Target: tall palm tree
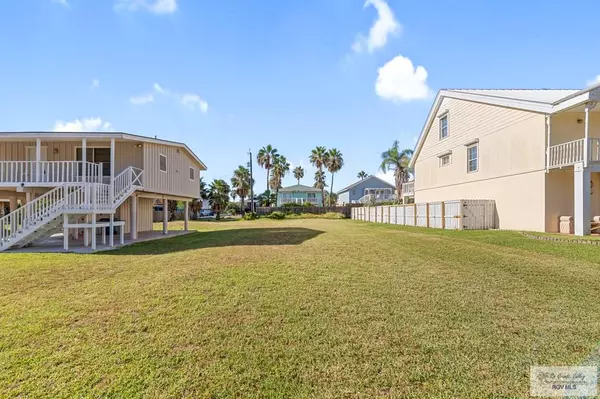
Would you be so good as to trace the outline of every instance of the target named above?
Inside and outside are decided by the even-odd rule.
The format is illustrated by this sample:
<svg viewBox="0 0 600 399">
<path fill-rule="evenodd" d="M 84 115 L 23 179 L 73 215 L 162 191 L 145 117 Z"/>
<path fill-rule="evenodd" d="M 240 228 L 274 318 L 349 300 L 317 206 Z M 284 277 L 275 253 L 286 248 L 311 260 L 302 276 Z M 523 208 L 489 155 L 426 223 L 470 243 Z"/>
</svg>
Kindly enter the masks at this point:
<svg viewBox="0 0 600 399">
<path fill-rule="evenodd" d="M 325 172 L 321 170 L 317 170 L 314 177 L 315 180 L 314 187 L 320 189 L 322 193 L 323 196 L 324 194 L 324 190 L 327 185 L 326 184 L 326 179 Z M 324 207 L 325 200 L 324 195 L 322 198 L 322 203 Z"/>
<path fill-rule="evenodd" d="M 402 197 L 402 184 L 408 181 L 412 172 L 409 167 L 410 160 L 413 154 L 413 150 L 409 149 L 400 150 L 398 141 L 396 139 L 391 148 L 381 154 L 382 162 L 380 166 L 381 171 L 385 174 L 388 170 L 394 172 L 396 191 L 398 196 L 397 199 L 399 202 Z"/>
<path fill-rule="evenodd" d="M 326 160 L 326 166 L 328 170 L 331 174 L 331 182 L 330 191 L 332 194 L 334 193 L 333 189 L 334 185 L 334 174 L 340 170 L 344 164 L 343 155 L 340 151 L 335 148 L 333 148 L 328 151 L 328 154 Z M 329 206 L 332 206 L 333 195 L 330 195 L 329 196 Z"/>
<path fill-rule="evenodd" d="M 233 192 L 236 196 L 240 197 L 240 208 L 243 215 L 245 207 L 244 204 L 244 200 L 249 194 L 251 186 L 251 182 L 250 171 L 245 167 L 240 165 L 234 172 L 231 180 L 231 184 Z"/>
<path fill-rule="evenodd" d="M 266 169 L 266 183 L 267 185 L 265 190 L 269 190 L 269 184 L 270 170 L 273 165 L 274 158 L 276 158 L 278 154 L 277 150 L 269 144 L 269 145 L 263 147 L 258 151 L 257 156 L 257 161 L 258 165 Z"/>
<path fill-rule="evenodd" d="M 362 180 L 368 177 L 368 174 L 366 172 L 362 171 L 361 171 L 357 174 L 357 178 L 361 179 Z"/>
<path fill-rule="evenodd" d="M 294 178 L 297 179 L 298 185 L 300 184 L 300 180 L 304 177 L 304 170 L 301 166 L 297 166 L 293 171 Z"/>
<path fill-rule="evenodd" d="M 212 182 L 209 187 L 209 202 L 211 206 L 213 211 L 216 215 L 216 219 L 219 220 L 220 218 L 220 213 L 225 210 L 229 201 L 229 195 L 231 191 L 230 187 L 225 181 L 221 179 L 217 179 Z"/>
<path fill-rule="evenodd" d="M 311 164 L 317 168 L 319 173 L 321 174 L 315 173 L 315 187 L 317 188 L 318 181 L 317 180 L 317 176 L 324 179 L 325 175 L 322 168 L 326 165 L 327 161 L 328 154 L 327 149 L 323 146 L 318 146 L 314 149 L 313 149 L 309 158 Z M 324 189 L 325 185 L 322 185 L 321 189 L 322 195 L 322 206 L 326 206 L 325 205 Z"/>
<path fill-rule="evenodd" d="M 277 155 L 273 160 L 271 180 L 270 179 L 271 188 L 275 189 L 275 195 L 277 198 L 279 189 L 282 187 L 282 181 L 285 176 L 290 170 L 290 165 L 287 161 L 286 157 L 282 155 Z"/>
</svg>

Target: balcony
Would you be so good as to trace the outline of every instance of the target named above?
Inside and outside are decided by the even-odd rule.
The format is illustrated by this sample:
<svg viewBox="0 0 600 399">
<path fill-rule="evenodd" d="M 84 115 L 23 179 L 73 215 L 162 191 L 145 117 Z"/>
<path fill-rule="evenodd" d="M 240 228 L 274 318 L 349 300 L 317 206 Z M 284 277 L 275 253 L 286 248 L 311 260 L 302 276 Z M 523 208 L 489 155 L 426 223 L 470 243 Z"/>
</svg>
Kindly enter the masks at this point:
<svg viewBox="0 0 600 399">
<path fill-rule="evenodd" d="M 600 161 L 600 139 L 596 138 L 587 138 L 587 156 L 584 156 L 585 152 L 585 138 L 580 139 L 552 146 L 549 147 L 547 157 L 547 166 L 549 169 L 570 166 L 582 162 L 587 163 Z"/>
<path fill-rule="evenodd" d="M 64 183 L 72 183 L 83 182 L 102 183 L 103 178 L 102 171 L 102 164 L 76 161 L 0 161 L 0 185 L 20 185 L 25 184 L 29 185 L 52 186 Z"/>
<path fill-rule="evenodd" d="M 414 190 L 414 180 L 402 184 L 402 196 L 405 197 L 414 196 L 415 191 Z"/>
</svg>

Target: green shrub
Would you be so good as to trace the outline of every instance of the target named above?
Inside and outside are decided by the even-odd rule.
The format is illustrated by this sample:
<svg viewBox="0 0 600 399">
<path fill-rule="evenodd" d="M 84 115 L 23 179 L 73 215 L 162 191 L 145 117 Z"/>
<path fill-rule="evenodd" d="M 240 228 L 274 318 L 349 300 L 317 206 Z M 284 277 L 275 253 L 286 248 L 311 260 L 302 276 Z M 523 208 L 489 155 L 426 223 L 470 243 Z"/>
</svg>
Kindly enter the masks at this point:
<svg viewBox="0 0 600 399">
<path fill-rule="evenodd" d="M 249 220 L 247 221 L 256 220 L 257 218 L 257 214 L 254 212 L 246 212 L 243 217 L 244 220 Z"/>
<path fill-rule="evenodd" d="M 342 213 L 336 212 L 328 212 L 324 214 L 301 213 L 299 214 L 294 214 L 288 215 L 288 218 L 293 219 L 343 219 L 347 217 Z"/>
<path fill-rule="evenodd" d="M 268 216 L 272 219 L 280 220 L 286 218 L 286 214 L 282 212 L 278 211 L 274 211 L 276 212 L 273 212 Z"/>
</svg>

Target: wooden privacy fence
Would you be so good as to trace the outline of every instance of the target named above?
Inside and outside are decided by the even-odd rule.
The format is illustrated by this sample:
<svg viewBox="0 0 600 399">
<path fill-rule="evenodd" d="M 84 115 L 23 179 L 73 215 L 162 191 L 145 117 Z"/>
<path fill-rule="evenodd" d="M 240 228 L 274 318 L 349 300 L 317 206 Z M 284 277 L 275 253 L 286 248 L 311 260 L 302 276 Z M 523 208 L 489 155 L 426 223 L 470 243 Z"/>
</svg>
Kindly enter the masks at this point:
<svg viewBox="0 0 600 399">
<path fill-rule="evenodd" d="M 379 223 L 427 227 L 454 230 L 480 230 L 497 228 L 495 202 L 491 200 L 455 200 L 449 201 L 400 205 L 355 207 L 351 209 L 351 219 Z"/>
</svg>

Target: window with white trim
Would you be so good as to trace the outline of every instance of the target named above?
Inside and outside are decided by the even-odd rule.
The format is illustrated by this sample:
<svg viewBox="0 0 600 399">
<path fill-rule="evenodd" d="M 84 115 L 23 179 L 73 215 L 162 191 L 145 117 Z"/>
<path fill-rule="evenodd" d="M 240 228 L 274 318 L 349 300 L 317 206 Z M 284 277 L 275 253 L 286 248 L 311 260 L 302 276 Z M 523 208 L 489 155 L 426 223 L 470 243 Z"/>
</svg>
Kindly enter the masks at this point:
<svg viewBox="0 0 600 399">
<path fill-rule="evenodd" d="M 450 165 L 451 161 L 451 154 L 446 154 L 439 157 L 439 166 L 442 167 L 449 165 Z"/>
<path fill-rule="evenodd" d="M 440 131 L 439 132 L 440 140 L 444 139 L 448 137 L 448 119 L 447 115 L 445 115 L 440 118 L 439 123 L 439 127 Z"/>
<path fill-rule="evenodd" d="M 190 167 L 189 170 L 189 176 L 190 180 L 194 180 L 195 178 L 195 169 L 192 167 Z"/>
<path fill-rule="evenodd" d="M 163 172 L 167 172 L 167 159 L 166 155 L 160 154 L 159 155 L 159 170 Z"/>
<path fill-rule="evenodd" d="M 478 171 L 478 143 L 474 143 L 474 144 L 467 146 L 467 172 L 469 173 Z"/>
</svg>

